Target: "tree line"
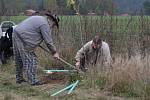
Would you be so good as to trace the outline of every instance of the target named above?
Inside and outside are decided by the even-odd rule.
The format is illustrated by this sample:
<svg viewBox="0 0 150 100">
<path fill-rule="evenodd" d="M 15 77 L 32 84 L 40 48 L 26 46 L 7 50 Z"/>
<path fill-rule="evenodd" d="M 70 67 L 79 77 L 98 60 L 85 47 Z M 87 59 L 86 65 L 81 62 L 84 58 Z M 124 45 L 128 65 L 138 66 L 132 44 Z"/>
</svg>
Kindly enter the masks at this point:
<svg viewBox="0 0 150 100">
<path fill-rule="evenodd" d="M 58 14 L 63 15 L 71 15 L 80 14 L 85 15 L 89 14 L 104 15 L 113 15 L 121 13 L 131 13 L 132 10 L 132 13 L 136 10 L 143 10 L 144 14 L 150 15 L 150 1 L 146 0 L 142 0 L 140 1 L 136 0 L 132 0 L 129 2 L 128 2 L 125 0 L 0 0 L 0 15 L 23 15 L 26 9 L 31 9 L 39 11 L 40 11 L 44 9 L 48 9 Z M 135 3 L 136 3 L 138 9 L 135 8 L 137 7 L 134 7 Z M 129 7 L 128 9 L 126 5 L 131 6 L 131 8 Z M 138 2 L 135 2 L 136 1 Z M 127 9 L 129 10 L 126 10 Z"/>
</svg>

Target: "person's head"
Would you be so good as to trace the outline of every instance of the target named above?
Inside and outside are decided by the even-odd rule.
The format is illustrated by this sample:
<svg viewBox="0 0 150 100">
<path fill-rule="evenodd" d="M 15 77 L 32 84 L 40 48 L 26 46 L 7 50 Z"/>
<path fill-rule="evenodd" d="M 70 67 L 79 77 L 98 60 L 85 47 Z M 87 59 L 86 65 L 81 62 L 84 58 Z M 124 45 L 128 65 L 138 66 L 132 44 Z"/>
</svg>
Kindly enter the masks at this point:
<svg viewBox="0 0 150 100">
<path fill-rule="evenodd" d="M 92 47 L 95 49 L 96 49 L 100 48 L 102 44 L 102 40 L 100 36 L 98 35 L 96 35 L 93 39 L 92 43 Z"/>
<path fill-rule="evenodd" d="M 60 21 L 58 17 L 56 15 L 52 15 L 50 11 L 46 11 L 45 14 L 48 18 L 49 21 L 51 21 L 52 25 L 51 24 L 52 27 L 57 26 L 55 27 L 59 28 L 59 21 Z"/>
</svg>

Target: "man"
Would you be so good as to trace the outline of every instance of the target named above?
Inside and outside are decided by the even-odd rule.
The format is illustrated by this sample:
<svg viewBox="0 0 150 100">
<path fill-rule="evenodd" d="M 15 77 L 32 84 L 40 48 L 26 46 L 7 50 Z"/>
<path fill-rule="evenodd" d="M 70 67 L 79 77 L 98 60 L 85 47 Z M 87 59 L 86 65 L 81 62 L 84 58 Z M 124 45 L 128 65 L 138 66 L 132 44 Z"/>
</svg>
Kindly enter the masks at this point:
<svg viewBox="0 0 150 100">
<path fill-rule="evenodd" d="M 13 41 L 13 48 L 15 60 L 16 66 L 16 83 L 22 84 L 21 83 L 25 81 L 26 81 L 23 77 L 23 69 L 27 69 L 26 70 L 28 81 L 31 85 L 40 85 L 44 84 L 43 82 L 38 80 L 36 75 L 37 59 L 37 58 L 34 52 L 36 47 L 38 47 L 43 40 L 46 44 L 47 46 L 54 58 L 59 59 L 59 54 L 58 54 L 54 45 L 53 42 L 51 35 L 51 31 L 54 26 L 58 26 L 56 27 L 59 28 L 59 23 L 58 25 L 59 20 L 58 17 L 54 16 L 53 17 L 50 13 L 46 12 L 45 15 L 46 16 L 32 16 L 28 18 L 19 24 L 18 24 L 14 30 L 14 33 L 12 37 Z"/>
<path fill-rule="evenodd" d="M 93 38 L 94 39 L 90 41 L 83 46 L 77 53 L 75 57 L 76 61 L 76 66 L 77 68 L 83 70 L 81 71 L 86 71 L 88 66 L 91 65 L 101 64 L 105 66 L 106 66 L 110 65 L 111 59 L 110 51 L 109 49 L 109 45 L 105 42 L 101 40 L 100 36 L 96 36 Z"/>
</svg>

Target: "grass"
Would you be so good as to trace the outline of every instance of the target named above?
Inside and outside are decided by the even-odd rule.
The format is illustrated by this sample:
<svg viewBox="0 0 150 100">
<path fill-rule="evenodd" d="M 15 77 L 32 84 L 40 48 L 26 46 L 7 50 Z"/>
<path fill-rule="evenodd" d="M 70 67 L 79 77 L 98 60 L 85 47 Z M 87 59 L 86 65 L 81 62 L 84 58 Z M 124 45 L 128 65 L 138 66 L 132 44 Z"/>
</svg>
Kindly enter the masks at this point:
<svg viewBox="0 0 150 100">
<path fill-rule="evenodd" d="M 31 97 L 35 98 L 33 97 L 37 98 L 35 97 L 42 98 L 46 98 L 47 95 L 47 99 L 45 100 L 48 100 L 49 96 L 49 95 L 41 91 L 35 89 L 29 85 L 28 84 L 18 85 L 15 83 L 15 72 L 14 68 L 15 69 L 13 65 L 12 66 L 10 62 L 10 64 L 3 66 L 1 66 L 1 68 L 0 75 L 1 73 L 0 82 L 0 94 L 5 94 L 4 96 L 4 100 L 11 100 L 11 98 L 14 94 L 17 96 L 18 96 L 23 99 L 26 98 L 33 98 Z M 11 70 L 12 69 L 14 70 Z M 12 96 L 11 95 L 12 93 Z M 7 96 L 8 95 L 10 96 Z"/>
<path fill-rule="evenodd" d="M 117 57 L 113 63 L 111 69 L 106 70 L 99 70 L 102 69 L 98 66 L 94 66 L 96 67 L 92 70 L 92 69 L 85 74 L 80 80 L 80 83 L 72 94 L 68 95 L 64 94 L 64 93 L 60 95 L 55 97 L 51 97 L 50 94 L 51 93 L 64 88 L 64 87 L 68 85 L 69 80 L 62 84 L 63 83 L 55 83 L 55 84 L 52 82 L 46 85 L 34 87 L 35 86 L 30 86 L 29 84 L 25 83 L 21 85 L 17 85 L 15 82 L 15 73 L 14 62 L 10 61 L 7 65 L 1 66 L 0 75 L 0 95 L 2 95 L 3 100 L 21 100 L 19 99 L 26 100 L 30 99 L 35 100 L 86 100 L 117 100 L 148 100 L 150 99 L 149 95 L 150 91 L 149 70 L 150 72 L 149 63 L 149 58 L 145 59 L 141 59 L 141 57 L 140 56 L 136 56 L 131 59 L 124 59 L 120 57 Z M 80 78 L 76 74 L 72 74 L 74 75 L 70 77 L 70 83 L 71 83 L 75 82 L 73 81 Z M 37 73 L 41 75 L 39 76 L 45 75 L 42 73 Z M 39 70 L 44 69 L 39 67 Z"/>
</svg>

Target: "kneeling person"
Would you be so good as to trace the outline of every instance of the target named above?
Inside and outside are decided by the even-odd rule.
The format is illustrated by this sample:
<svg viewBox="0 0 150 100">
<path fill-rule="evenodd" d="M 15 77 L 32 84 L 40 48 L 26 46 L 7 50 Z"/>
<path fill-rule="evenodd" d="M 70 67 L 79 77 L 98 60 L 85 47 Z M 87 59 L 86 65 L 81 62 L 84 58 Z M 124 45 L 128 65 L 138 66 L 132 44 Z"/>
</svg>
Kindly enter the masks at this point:
<svg viewBox="0 0 150 100">
<path fill-rule="evenodd" d="M 100 36 L 96 36 L 93 38 L 94 39 L 88 42 L 79 50 L 78 51 L 75 57 L 76 62 L 76 66 L 77 68 L 83 70 L 81 71 L 85 71 L 87 70 L 87 66 L 92 65 L 101 64 L 99 65 L 109 66 L 111 62 L 111 58 L 109 46 L 107 43 L 101 40 Z"/>
</svg>

